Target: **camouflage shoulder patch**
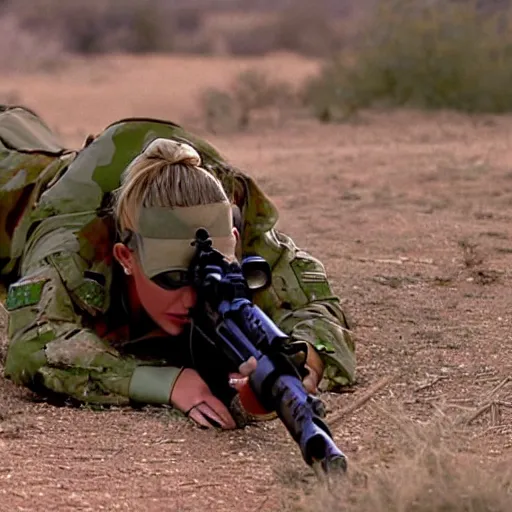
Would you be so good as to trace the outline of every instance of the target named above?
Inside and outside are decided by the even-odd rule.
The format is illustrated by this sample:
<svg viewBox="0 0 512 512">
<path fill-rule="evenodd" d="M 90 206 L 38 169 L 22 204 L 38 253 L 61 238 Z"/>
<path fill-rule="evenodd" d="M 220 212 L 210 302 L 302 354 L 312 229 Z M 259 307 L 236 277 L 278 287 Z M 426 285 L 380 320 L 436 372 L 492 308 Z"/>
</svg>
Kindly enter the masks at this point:
<svg viewBox="0 0 512 512">
<path fill-rule="evenodd" d="M 9 311 L 11 311 L 25 307 L 34 305 L 39 303 L 41 297 L 44 284 L 48 281 L 48 278 L 41 278 L 36 280 L 24 280 L 12 284 L 9 288 L 5 304 L 5 308 Z"/>
<path fill-rule="evenodd" d="M 92 279 L 85 278 L 82 284 L 77 289 L 73 290 L 73 294 L 86 306 L 95 310 L 103 311 L 105 303 L 105 287 L 96 281 Z"/>
</svg>

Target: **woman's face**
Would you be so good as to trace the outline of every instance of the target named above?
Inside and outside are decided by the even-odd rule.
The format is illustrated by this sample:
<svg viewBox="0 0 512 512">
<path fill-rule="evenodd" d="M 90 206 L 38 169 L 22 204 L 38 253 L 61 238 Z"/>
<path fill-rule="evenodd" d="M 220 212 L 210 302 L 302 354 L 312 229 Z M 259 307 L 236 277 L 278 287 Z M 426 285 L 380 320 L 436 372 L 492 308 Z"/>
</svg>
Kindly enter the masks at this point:
<svg viewBox="0 0 512 512">
<path fill-rule="evenodd" d="M 196 305 L 197 299 L 196 291 L 190 285 L 174 290 L 168 290 L 156 284 L 145 275 L 135 252 L 131 251 L 127 246 L 118 242 L 114 246 L 114 256 L 132 278 L 138 300 L 147 313 L 159 327 L 169 334 L 175 336 L 181 334 L 186 326 L 191 320 L 191 310 Z M 233 234 L 236 242 L 235 255 L 241 254 L 240 236 L 237 230 L 233 227 Z"/>
<path fill-rule="evenodd" d="M 190 310 L 195 306 L 197 298 L 195 290 L 191 286 L 187 286 L 174 290 L 167 290 L 159 286 L 147 278 L 140 268 L 138 262 L 134 262 L 132 269 L 133 278 L 138 297 L 142 306 L 156 324 L 169 334 L 175 336 L 181 334 L 187 324 L 191 322 L 190 315 Z"/>
<path fill-rule="evenodd" d="M 135 254 L 122 244 L 115 244 L 114 253 L 116 258 L 132 277 L 135 289 L 140 303 L 147 313 L 159 327 L 169 334 L 175 336 L 181 334 L 187 324 L 191 322 L 190 311 L 195 305 L 197 300 L 196 292 L 190 285 L 174 290 L 167 290 L 152 282 L 143 272 Z"/>
</svg>

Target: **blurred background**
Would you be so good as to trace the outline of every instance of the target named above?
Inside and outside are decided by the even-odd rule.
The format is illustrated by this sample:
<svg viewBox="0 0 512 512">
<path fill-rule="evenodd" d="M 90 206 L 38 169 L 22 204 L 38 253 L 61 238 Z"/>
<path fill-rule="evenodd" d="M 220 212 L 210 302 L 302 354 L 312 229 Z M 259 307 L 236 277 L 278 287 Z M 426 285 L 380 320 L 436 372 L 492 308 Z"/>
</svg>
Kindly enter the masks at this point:
<svg viewBox="0 0 512 512">
<path fill-rule="evenodd" d="M 334 122 L 350 118 L 363 108 L 403 106 L 430 109 L 453 109 L 469 112 L 506 112 L 512 109 L 512 38 L 510 0 L 281 0 L 28 0 L 0 0 L 0 68 L 4 77 L 14 73 L 65 73 L 74 62 L 92 61 L 114 55 L 203 57 L 214 62 L 246 58 L 244 66 L 226 74 L 229 78 L 207 80 L 195 97 L 196 113 L 209 131 L 246 129 L 258 112 L 272 107 L 287 115 L 311 115 L 322 122 Z M 301 57 L 304 72 L 287 74 L 282 64 L 282 54 Z M 23 100 L 23 93 L 0 90 L 0 101 Z M 204 60 L 204 74 L 224 76 L 225 68 L 208 66 Z M 270 71 L 258 65 L 277 56 L 281 56 Z M 182 73 L 184 65 L 174 66 L 174 75 Z"/>
</svg>

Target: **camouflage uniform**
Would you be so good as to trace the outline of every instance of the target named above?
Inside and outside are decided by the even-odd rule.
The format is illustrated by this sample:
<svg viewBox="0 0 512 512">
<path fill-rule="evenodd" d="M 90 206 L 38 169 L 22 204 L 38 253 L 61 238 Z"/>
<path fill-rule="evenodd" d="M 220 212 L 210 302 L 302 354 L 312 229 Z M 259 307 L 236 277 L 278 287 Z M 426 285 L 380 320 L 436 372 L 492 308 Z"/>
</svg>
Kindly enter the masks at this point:
<svg viewBox="0 0 512 512">
<path fill-rule="evenodd" d="M 79 151 L 67 150 L 36 115 L 22 108 L 0 109 L 0 273 L 12 281 L 5 304 L 9 316 L 8 329 L 9 345 L 4 374 L 16 383 L 70 397 L 82 402 L 124 404 L 131 400 L 130 381 L 136 369 L 148 365 L 163 369 L 171 363 L 165 355 L 151 357 L 119 348 L 131 333 L 120 325 L 119 289 L 115 283 L 116 266 L 112 259 L 112 247 L 117 234 L 111 213 L 111 192 L 119 186 L 121 174 L 128 164 L 151 140 L 160 137 L 184 140 L 197 148 L 203 161 L 203 167 L 220 179 L 228 195 L 240 208 L 243 220 L 242 249 L 244 254 L 259 254 L 270 263 L 273 273 L 273 287 L 255 296 L 255 302 L 294 340 L 307 341 L 316 347 L 326 365 L 325 382 L 330 389 L 353 382 L 355 370 L 354 347 L 347 320 L 331 290 L 321 263 L 296 247 L 290 238 L 274 228 L 278 215 L 274 206 L 250 177 L 232 166 L 210 145 L 172 123 L 149 119 L 126 119 L 113 124 Z"/>
</svg>

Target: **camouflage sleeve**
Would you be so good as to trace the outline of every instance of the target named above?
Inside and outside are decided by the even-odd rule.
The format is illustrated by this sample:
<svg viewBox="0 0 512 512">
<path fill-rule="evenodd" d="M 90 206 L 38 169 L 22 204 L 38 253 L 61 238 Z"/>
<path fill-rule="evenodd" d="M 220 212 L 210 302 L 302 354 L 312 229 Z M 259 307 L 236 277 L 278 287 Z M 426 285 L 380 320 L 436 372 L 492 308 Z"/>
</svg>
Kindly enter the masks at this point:
<svg viewBox="0 0 512 512">
<path fill-rule="evenodd" d="M 24 385 L 42 394 L 50 393 L 67 396 L 84 403 L 107 404 L 127 404 L 131 402 L 168 404 L 171 391 L 180 369 L 139 360 L 122 355 L 89 329 L 83 327 L 69 294 L 56 268 L 46 260 L 10 287 L 5 305 L 8 312 L 8 330 L 9 344 L 5 367 L 5 375 L 17 384 Z"/>
<path fill-rule="evenodd" d="M 324 379 L 322 383 L 322 389 L 333 390 L 341 386 L 353 383 L 355 379 L 355 347 L 348 319 L 341 308 L 339 298 L 332 293 L 323 264 L 307 253 L 299 249 L 289 237 L 273 229 L 264 233 L 253 247 L 259 255 L 263 256 L 272 265 L 272 287 L 256 296 L 255 301 L 276 323 L 279 327 L 295 341 L 305 341 L 314 346 L 320 355 L 325 365 Z"/>
</svg>

